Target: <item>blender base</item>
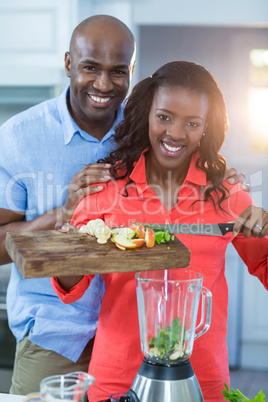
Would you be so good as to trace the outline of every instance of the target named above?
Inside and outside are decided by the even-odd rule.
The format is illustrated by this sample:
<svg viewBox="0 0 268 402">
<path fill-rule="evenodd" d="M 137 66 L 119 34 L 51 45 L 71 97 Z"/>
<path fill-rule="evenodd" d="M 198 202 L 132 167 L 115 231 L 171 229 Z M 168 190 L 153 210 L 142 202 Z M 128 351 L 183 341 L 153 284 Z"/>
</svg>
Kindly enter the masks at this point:
<svg viewBox="0 0 268 402">
<path fill-rule="evenodd" d="M 137 398 L 133 399 L 142 402 L 202 402 L 204 401 L 200 387 L 189 360 L 177 366 L 169 366 L 158 365 L 144 360 L 133 382 L 129 395 L 134 393 Z"/>
</svg>

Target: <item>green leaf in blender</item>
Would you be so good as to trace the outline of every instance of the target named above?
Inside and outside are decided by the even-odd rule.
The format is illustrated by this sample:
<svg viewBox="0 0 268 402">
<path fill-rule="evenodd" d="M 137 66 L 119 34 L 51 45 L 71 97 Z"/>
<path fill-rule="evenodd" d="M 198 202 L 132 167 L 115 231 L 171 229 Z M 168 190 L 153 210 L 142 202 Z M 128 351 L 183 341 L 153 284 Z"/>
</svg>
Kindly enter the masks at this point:
<svg viewBox="0 0 268 402">
<path fill-rule="evenodd" d="M 156 338 L 154 337 L 150 340 L 149 345 L 149 347 L 152 348 L 155 346 L 156 342 Z"/>
<path fill-rule="evenodd" d="M 164 330 L 160 325 L 157 326 L 158 330 L 157 335 L 150 340 L 149 345 L 150 349 L 150 353 L 160 356 L 161 359 L 169 358 L 172 354 L 177 353 L 173 356 L 177 356 L 176 358 L 182 357 L 184 353 L 182 352 L 184 340 L 182 340 L 183 344 L 181 344 L 181 335 L 180 337 L 181 329 L 181 318 L 176 318 L 172 320 L 172 325 L 170 326 L 166 325 Z M 184 337 L 185 339 L 185 330 L 184 332 Z"/>
</svg>

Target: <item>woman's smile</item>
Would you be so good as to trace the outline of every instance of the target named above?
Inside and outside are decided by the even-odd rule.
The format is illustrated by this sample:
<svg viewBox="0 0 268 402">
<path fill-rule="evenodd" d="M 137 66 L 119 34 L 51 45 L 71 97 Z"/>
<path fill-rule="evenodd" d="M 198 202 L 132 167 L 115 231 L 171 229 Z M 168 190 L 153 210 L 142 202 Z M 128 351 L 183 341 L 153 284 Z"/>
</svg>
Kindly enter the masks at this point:
<svg viewBox="0 0 268 402">
<path fill-rule="evenodd" d="M 160 142 L 160 146 L 162 150 L 162 152 L 168 156 L 172 157 L 176 157 L 180 155 L 182 151 L 186 148 L 184 146 L 180 145 L 176 145 L 174 142 L 170 141 L 161 140 Z"/>
</svg>

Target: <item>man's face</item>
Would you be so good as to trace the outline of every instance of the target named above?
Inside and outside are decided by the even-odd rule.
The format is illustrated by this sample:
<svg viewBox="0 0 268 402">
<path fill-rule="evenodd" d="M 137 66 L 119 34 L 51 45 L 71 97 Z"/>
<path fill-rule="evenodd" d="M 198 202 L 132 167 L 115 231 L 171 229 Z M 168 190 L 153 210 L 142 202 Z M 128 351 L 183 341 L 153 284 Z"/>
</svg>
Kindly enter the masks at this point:
<svg viewBox="0 0 268 402">
<path fill-rule="evenodd" d="M 70 77 L 70 111 L 76 122 L 81 126 L 88 123 L 98 121 L 113 122 L 116 111 L 126 96 L 129 88 L 134 66 L 134 54 L 133 43 L 129 38 L 114 30 L 107 33 L 105 27 L 102 29 L 87 29 L 83 34 L 77 35 L 75 42 L 71 49 L 65 56 L 65 67 L 67 75 Z"/>
</svg>

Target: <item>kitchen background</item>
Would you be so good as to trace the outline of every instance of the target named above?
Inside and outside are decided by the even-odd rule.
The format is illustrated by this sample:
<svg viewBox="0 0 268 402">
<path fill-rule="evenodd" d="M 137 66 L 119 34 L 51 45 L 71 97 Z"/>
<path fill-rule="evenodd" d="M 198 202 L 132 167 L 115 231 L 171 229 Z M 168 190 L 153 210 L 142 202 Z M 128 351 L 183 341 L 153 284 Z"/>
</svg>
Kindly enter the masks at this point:
<svg viewBox="0 0 268 402">
<path fill-rule="evenodd" d="M 0 0 L 0 125 L 13 115 L 35 104 L 59 94 L 68 83 L 63 68 L 65 52 L 68 48 L 71 32 L 78 22 L 93 14 L 111 14 L 125 22 L 132 29 L 137 41 L 137 62 L 133 84 L 151 73 L 166 62 L 179 59 L 197 62 L 205 65 L 215 76 L 224 94 L 231 124 L 228 136 L 222 152 L 227 159 L 229 167 L 235 167 L 240 172 L 244 172 L 252 188 L 251 193 L 257 203 L 268 210 L 268 121 L 267 117 L 268 93 L 268 0 L 227 0 L 223 1 L 207 0 L 189 0 L 185 2 L 178 0 L 33 0 Z M 227 275 L 230 292 L 228 342 L 230 367 L 246 370 L 262 370 L 267 384 L 268 372 L 268 294 L 256 278 L 250 276 L 231 245 L 227 252 Z M 15 342 L 8 328 L 5 305 L 5 294 L 9 276 L 10 265 L 0 267 L 0 375 L 7 388 L 12 368 Z"/>
</svg>

